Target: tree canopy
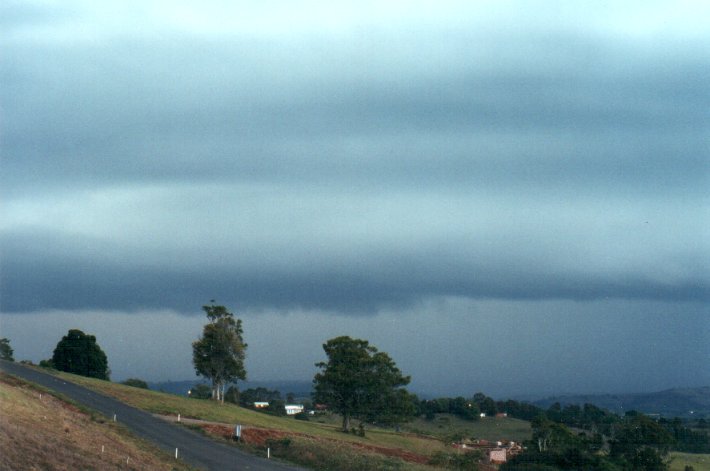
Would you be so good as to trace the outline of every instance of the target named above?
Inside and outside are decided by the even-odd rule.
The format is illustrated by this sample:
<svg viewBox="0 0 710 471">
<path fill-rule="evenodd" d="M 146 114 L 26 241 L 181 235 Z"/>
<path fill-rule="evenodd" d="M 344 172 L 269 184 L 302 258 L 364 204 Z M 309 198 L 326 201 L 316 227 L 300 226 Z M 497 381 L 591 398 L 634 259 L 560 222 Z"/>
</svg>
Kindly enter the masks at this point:
<svg viewBox="0 0 710 471">
<path fill-rule="evenodd" d="M 332 410 L 343 415 L 343 431 L 349 431 L 351 418 L 393 424 L 404 421 L 414 413 L 416 400 L 402 388 L 410 382 L 410 377 L 403 375 L 394 362 L 386 353 L 380 352 L 366 340 L 354 339 L 347 336 L 342 336 L 330 340 L 322 346 L 329 360 L 315 365 L 323 370 L 316 374 L 313 381 L 314 385 L 314 402 L 325 404 Z"/>
<path fill-rule="evenodd" d="M 86 334 L 80 330 L 76 329 L 71 329 L 58 343 L 53 353 L 52 361 L 53 367 L 59 370 L 84 376 L 107 380 L 109 379 L 109 373 L 107 357 L 98 344 L 97 344 L 95 336 Z"/>
<path fill-rule="evenodd" d="M 11 348 L 9 339 L 3 337 L 0 341 L 0 359 L 10 361 L 14 361 L 13 354 L 13 349 Z"/>
<path fill-rule="evenodd" d="M 224 400 L 224 391 L 227 384 L 239 379 L 246 380 L 246 372 L 244 366 L 245 352 L 247 345 L 242 339 L 243 332 L 241 320 L 235 319 L 233 314 L 223 306 L 211 304 L 202 307 L 210 322 L 204 326 L 202 336 L 192 344 L 193 350 L 193 362 L 196 374 L 212 381 L 212 397 L 217 400 Z"/>
</svg>

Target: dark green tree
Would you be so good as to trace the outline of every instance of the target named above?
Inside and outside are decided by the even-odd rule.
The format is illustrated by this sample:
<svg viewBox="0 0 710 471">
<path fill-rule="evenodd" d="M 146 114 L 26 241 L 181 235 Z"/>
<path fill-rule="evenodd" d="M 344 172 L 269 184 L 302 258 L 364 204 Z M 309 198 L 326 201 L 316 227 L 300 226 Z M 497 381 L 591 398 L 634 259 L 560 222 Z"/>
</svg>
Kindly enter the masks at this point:
<svg viewBox="0 0 710 471">
<path fill-rule="evenodd" d="M 480 411 L 490 416 L 494 416 L 498 411 L 496 402 L 491 398 L 480 392 L 473 395 L 472 402 L 477 404 Z"/>
<path fill-rule="evenodd" d="M 84 376 L 107 380 L 109 379 L 109 372 L 107 358 L 105 354 L 97 343 L 95 336 L 86 334 L 77 329 L 68 330 L 68 334 L 61 339 L 53 352 L 52 363 L 57 370 L 68 372 Z"/>
<path fill-rule="evenodd" d="M 354 339 L 347 336 L 342 336 L 330 340 L 322 346 L 329 360 L 315 365 L 323 371 L 316 374 L 313 381 L 314 385 L 313 400 L 317 403 L 326 404 L 331 410 L 342 415 L 342 423 L 343 431 L 349 431 L 351 418 L 374 421 L 385 421 L 389 423 L 395 423 L 403 421 L 414 413 L 414 403 L 411 397 L 402 387 L 409 383 L 410 377 L 402 375 L 392 359 L 385 352 L 380 352 L 366 340 Z"/>
<path fill-rule="evenodd" d="M 14 361 L 13 354 L 14 350 L 11 348 L 9 339 L 3 337 L 0 341 L 0 359 L 10 361 Z"/>
<path fill-rule="evenodd" d="M 655 421 L 642 414 L 627 414 L 624 421 L 616 427 L 614 440 L 611 441 L 610 456 L 625 463 L 629 469 L 654 471 L 668 469 L 667 465 L 662 459 L 667 455 L 674 440 L 672 435 Z"/>
<path fill-rule="evenodd" d="M 241 391 L 239 401 L 243 407 L 253 407 L 254 402 L 270 402 L 283 399 L 279 390 L 271 390 L 263 387 L 251 388 Z"/>
<path fill-rule="evenodd" d="M 246 372 L 244 366 L 245 352 L 247 345 L 242 339 L 243 332 L 241 320 L 237 318 L 223 306 L 212 305 L 202 306 L 210 322 L 204 326 L 202 337 L 193 343 L 193 362 L 197 375 L 203 376 L 212 381 L 212 399 L 224 401 L 224 390 L 226 385 L 239 379 L 246 380 Z"/>
<path fill-rule="evenodd" d="M 204 384 L 198 384 L 189 390 L 189 397 L 193 399 L 208 399 L 212 397 L 212 389 L 208 385 Z"/>
<path fill-rule="evenodd" d="M 224 396 L 224 400 L 231 403 L 235 404 L 239 404 L 240 397 L 240 393 L 238 389 L 234 386 L 229 386 Z"/>
</svg>

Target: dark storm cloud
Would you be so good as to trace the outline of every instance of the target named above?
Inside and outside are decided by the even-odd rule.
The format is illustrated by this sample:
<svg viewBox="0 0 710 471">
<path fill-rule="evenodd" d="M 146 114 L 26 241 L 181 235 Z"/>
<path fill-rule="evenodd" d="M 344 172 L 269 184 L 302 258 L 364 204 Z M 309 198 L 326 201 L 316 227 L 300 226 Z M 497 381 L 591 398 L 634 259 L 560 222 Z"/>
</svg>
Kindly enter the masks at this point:
<svg viewBox="0 0 710 471">
<path fill-rule="evenodd" d="M 169 308 L 180 310 L 193 305 L 196 299 L 218 299 L 241 308 L 322 309 L 346 313 L 372 313 L 384 307 L 399 308 L 413 305 L 428 297 L 459 296 L 470 298 L 523 300 L 566 299 L 582 301 L 614 298 L 668 301 L 706 302 L 710 300 L 710 289 L 705 281 L 707 273 L 701 266 L 697 266 L 699 278 L 661 281 L 635 273 L 623 274 L 557 273 L 548 266 L 530 267 L 524 262 L 496 254 L 478 253 L 475 260 L 460 260 L 462 251 L 456 248 L 421 247 L 417 254 L 397 253 L 397 247 L 385 248 L 382 253 L 362 253 L 358 263 L 346 266 L 325 266 L 316 261 L 311 265 L 284 267 L 266 263 L 253 264 L 247 263 L 226 267 L 207 264 L 186 268 L 172 265 L 169 260 L 180 257 L 179 253 L 170 254 L 159 261 L 160 265 L 139 261 L 140 255 L 128 253 L 127 248 L 105 242 L 74 237 L 70 240 L 14 233 L 1 239 L 6 252 L 0 281 L 3 287 L 2 310 L 6 312 L 32 311 L 50 308 L 63 309 L 118 309 L 129 310 Z"/>
</svg>

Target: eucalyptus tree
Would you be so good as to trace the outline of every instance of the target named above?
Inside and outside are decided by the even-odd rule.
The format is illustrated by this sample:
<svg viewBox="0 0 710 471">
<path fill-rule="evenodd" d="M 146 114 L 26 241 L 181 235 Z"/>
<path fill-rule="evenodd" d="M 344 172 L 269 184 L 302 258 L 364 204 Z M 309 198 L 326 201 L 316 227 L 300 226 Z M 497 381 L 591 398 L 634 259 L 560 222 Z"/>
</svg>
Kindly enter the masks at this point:
<svg viewBox="0 0 710 471">
<path fill-rule="evenodd" d="M 207 378 L 212 384 L 212 399 L 224 401 L 224 394 L 226 385 L 239 379 L 246 380 L 246 372 L 244 366 L 244 362 L 247 345 L 243 340 L 243 332 L 241 320 L 234 317 L 233 313 L 229 312 L 225 306 L 210 304 L 202 307 L 209 321 L 203 328 L 202 336 L 192 344 L 193 350 L 193 363 L 197 375 Z"/>
</svg>

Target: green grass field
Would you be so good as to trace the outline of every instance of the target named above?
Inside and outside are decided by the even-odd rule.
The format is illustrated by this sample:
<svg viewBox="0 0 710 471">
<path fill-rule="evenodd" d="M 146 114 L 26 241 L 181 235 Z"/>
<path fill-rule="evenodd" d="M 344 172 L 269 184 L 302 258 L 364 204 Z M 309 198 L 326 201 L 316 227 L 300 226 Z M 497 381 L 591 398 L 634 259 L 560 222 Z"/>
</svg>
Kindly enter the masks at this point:
<svg viewBox="0 0 710 471">
<path fill-rule="evenodd" d="M 175 395 L 126 386 L 121 384 L 89 378 L 61 372 L 52 372 L 65 379 L 74 382 L 116 398 L 130 405 L 156 414 L 171 415 L 181 414 L 184 418 L 192 418 L 229 424 L 240 424 L 246 426 L 278 430 L 291 433 L 311 436 L 319 439 L 334 440 L 360 445 L 395 448 L 428 456 L 440 451 L 449 451 L 447 445 L 437 439 L 375 428 L 368 429 L 365 437 L 341 433 L 337 420 L 328 420 L 324 423 L 320 423 L 315 420 L 307 421 L 300 421 L 290 417 L 278 417 L 240 407 L 229 403 L 219 404 L 212 401 L 192 399 Z"/>
<path fill-rule="evenodd" d="M 429 421 L 422 418 L 417 419 L 405 425 L 403 429 L 409 431 L 413 431 L 438 437 L 445 440 L 457 435 L 467 438 L 484 439 L 489 441 L 510 440 L 520 443 L 531 438 L 532 432 L 529 422 L 512 418 L 497 418 L 489 417 L 474 421 L 467 421 L 449 414 L 437 414 L 434 420 Z"/>
<path fill-rule="evenodd" d="M 695 454 L 672 452 L 671 457 L 672 459 L 670 467 L 670 471 L 684 471 L 686 466 L 691 466 L 696 471 L 710 471 L 710 454 Z"/>
</svg>

